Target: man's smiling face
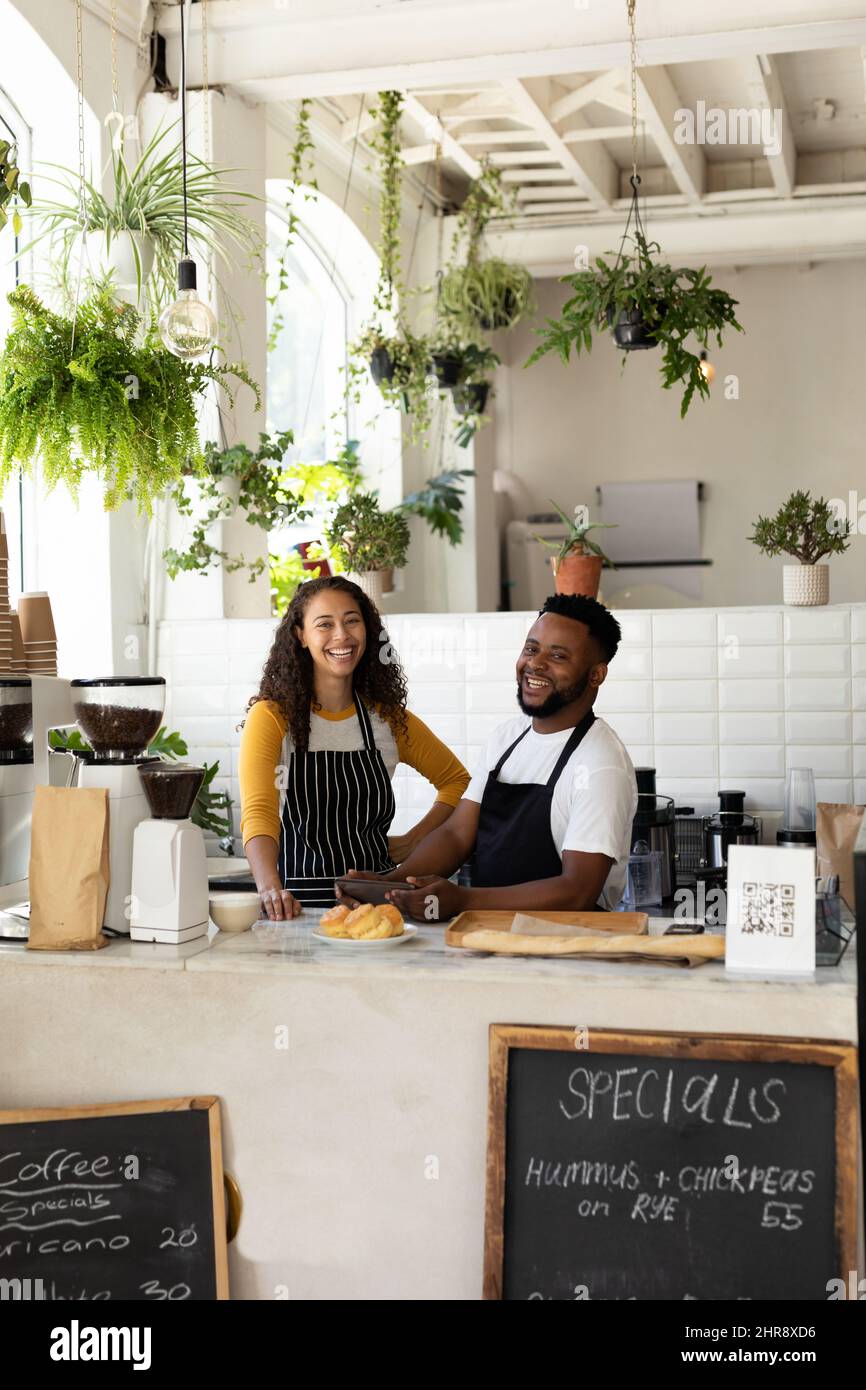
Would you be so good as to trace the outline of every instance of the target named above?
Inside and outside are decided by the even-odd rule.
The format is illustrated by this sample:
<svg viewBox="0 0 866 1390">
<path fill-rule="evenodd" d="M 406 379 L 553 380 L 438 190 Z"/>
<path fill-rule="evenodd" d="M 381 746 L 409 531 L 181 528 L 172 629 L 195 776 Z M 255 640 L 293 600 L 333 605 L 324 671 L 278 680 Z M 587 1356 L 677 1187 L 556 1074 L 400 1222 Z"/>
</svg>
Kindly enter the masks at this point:
<svg viewBox="0 0 866 1390">
<path fill-rule="evenodd" d="M 518 703 L 525 714 L 541 719 L 554 715 L 566 706 L 580 700 L 590 684 L 597 687 L 605 678 L 607 667 L 600 654 L 597 643 L 584 623 L 552 613 L 545 613 L 536 620 L 529 632 L 516 666 Z"/>
</svg>

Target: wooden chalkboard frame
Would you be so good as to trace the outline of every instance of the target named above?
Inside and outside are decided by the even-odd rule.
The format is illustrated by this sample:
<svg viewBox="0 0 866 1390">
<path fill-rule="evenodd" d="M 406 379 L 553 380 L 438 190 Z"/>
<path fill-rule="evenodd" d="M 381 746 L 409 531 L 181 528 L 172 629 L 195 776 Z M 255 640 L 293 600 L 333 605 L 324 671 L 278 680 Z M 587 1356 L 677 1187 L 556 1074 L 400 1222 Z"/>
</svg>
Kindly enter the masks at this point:
<svg viewBox="0 0 866 1390">
<path fill-rule="evenodd" d="M 225 1193 L 223 1172 L 219 1099 L 214 1096 L 198 1096 L 146 1101 L 137 1101 L 87 1106 L 0 1110 L 0 1125 L 31 1124 L 46 1121 L 57 1121 L 200 1110 L 208 1111 L 213 1218 L 216 1295 L 218 1300 L 229 1300 Z"/>
<path fill-rule="evenodd" d="M 809 1039 L 780 1039 L 770 1037 L 598 1030 L 590 1028 L 587 1055 L 615 1054 L 720 1061 L 782 1062 L 833 1067 L 835 1076 L 836 1138 L 836 1178 L 835 1226 L 838 1274 L 844 1281 L 857 1265 L 857 1178 L 858 1074 L 856 1045 Z M 489 1072 L 483 1290 L 483 1300 L 501 1300 L 503 1287 L 506 1117 L 509 1056 L 512 1049 L 575 1051 L 575 1027 L 491 1024 L 489 1030 Z"/>
</svg>

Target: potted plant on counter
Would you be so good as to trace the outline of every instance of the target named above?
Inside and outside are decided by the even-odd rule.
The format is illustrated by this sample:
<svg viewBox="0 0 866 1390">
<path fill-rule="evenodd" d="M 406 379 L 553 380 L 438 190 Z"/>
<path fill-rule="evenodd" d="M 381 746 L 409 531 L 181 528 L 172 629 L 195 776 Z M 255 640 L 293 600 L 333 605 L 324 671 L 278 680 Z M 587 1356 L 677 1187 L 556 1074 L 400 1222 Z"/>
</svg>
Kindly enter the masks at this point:
<svg viewBox="0 0 866 1390">
<path fill-rule="evenodd" d="M 576 508 L 574 517 L 569 517 L 557 503 L 551 502 L 568 530 L 563 542 L 556 544 L 537 536 L 542 544 L 557 552 L 551 558 L 556 592 L 560 594 L 580 594 L 595 598 L 598 593 L 602 568 L 606 565 L 610 568 L 616 568 L 598 545 L 587 534 L 594 529 L 614 529 L 615 523 L 593 523 L 588 520 L 584 508 Z"/>
<path fill-rule="evenodd" d="M 405 565 L 410 541 L 409 524 L 400 510 L 382 511 L 375 493 L 358 492 L 337 508 L 326 530 L 326 536 L 333 552 L 352 580 L 358 584 L 376 605 L 380 605 L 385 591 L 384 576 L 387 571 L 401 568 Z"/>
<path fill-rule="evenodd" d="M 783 554 L 792 556 L 798 563 L 785 565 L 783 569 L 783 598 L 785 604 L 796 606 L 819 606 L 829 603 L 829 565 L 820 563 L 824 556 L 844 553 L 850 543 L 849 537 L 853 527 L 847 518 L 839 515 L 824 498 L 813 499 L 809 491 L 798 490 L 792 493 L 773 518 L 759 516 L 748 539 L 757 546 L 762 553 L 772 557 Z"/>
<path fill-rule="evenodd" d="M 566 365 L 572 352 L 590 351 L 594 334 L 611 331 L 617 346 L 625 352 L 662 347 L 661 378 L 665 390 L 681 383 L 683 389 L 680 416 L 686 415 L 696 390 L 704 399 L 710 395 L 709 378 L 699 352 L 706 349 L 711 334 L 720 348 L 725 327 L 743 331 L 734 314 L 737 303 L 726 291 L 713 287 L 705 269 L 675 268 L 654 258 L 661 248 L 638 231 L 630 240 L 634 251 L 620 253 L 613 265 L 597 257 L 594 269 L 580 271 L 562 280 L 574 290 L 558 320 L 550 319 L 539 332 L 543 340 L 527 361 L 527 367 L 547 353 L 555 350 Z M 695 338 L 700 350 L 693 351 L 685 345 L 690 336 Z"/>
<path fill-rule="evenodd" d="M 38 457 L 47 488 L 63 482 L 75 497 L 82 477 L 88 470 L 97 473 L 103 484 L 106 510 L 115 508 L 129 496 L 135 499 L 141 511 L 149 512 L 154 500 L 192 468 L 201 468 L 204 462 L 197 431 L 196 408 L 211 382 L 229 391 L 230 376 L 249 385 L 260 404 L 259 390 L 243 365 L 184 361 L 164 349 L 152 332 L 139 343 L 140 316 L 130 304 L 118 303 L 102 292 L 81 303 L 74 320 L 50 311 L 27 285 L 8 295 L 14 317 L 0 357 L 0 492 L 17 469 L 29 471 Z"/>
</svg>

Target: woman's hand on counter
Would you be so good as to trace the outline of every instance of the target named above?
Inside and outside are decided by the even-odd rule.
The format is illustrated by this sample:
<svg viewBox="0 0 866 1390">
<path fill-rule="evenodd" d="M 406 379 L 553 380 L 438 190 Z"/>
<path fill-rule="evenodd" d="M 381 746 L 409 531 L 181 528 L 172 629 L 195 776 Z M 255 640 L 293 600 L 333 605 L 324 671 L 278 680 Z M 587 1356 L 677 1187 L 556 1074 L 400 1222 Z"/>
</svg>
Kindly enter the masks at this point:
<svg viewBox="0 0 866 1390">
<path fill-rule="evenodd" d="M 300 915 L 302 907 L 289 890 L 282 887 L 278 881 L 273 886 L 260 887 L 259 892 L 264 912 L 268 919 L 273 921 L 290 920 Z"/>
</svg>

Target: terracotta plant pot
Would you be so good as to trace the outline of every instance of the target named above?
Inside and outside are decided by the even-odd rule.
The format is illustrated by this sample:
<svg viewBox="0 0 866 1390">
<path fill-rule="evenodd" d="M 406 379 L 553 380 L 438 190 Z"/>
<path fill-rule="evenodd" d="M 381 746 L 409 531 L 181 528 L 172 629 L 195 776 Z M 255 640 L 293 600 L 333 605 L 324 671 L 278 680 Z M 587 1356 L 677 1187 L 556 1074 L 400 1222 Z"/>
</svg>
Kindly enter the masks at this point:
<svg viewBox="0 0 866 1390">
<path fill-rule="evenodd" d="M 785 564 L 783 571 L 783 597 L 785 605 L 802 606 L 821 606 L 829 603 L 829 566 L 825 564 L 806 565 L 800 564 Z"/>
<path fill-rule="evenodd" d="M 595 598 L 598 593 L 603 562 L 600 556 L 571 553 L 561 559 L 552 556 L 551 563 L 555 580 L 555 586 L 557 594 L 579 594 Z"/>
</svg>

